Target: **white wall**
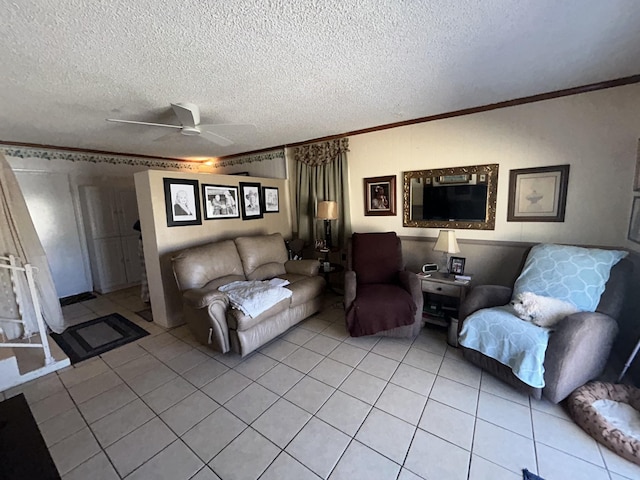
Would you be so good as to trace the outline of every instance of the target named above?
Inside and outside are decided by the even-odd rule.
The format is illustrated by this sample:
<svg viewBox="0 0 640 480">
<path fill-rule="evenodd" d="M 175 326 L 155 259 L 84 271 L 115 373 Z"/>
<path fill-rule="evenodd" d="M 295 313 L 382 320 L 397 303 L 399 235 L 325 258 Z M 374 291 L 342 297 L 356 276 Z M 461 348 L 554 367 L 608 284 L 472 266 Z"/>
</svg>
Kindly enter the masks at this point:
<svg viewBox="0 0 640 480">
<path fill-rule="evenodd" d="M 17 171 L 16 176 L 41 243 L 47 256 L 57 294 L 61 298 L 91 290 L 91 279 L 85 267 L 83 247 L 80 240 L 80 226 L 76 220 L 68 175 L 64 173 Z"/>
<path fill-rule="evenodd" d="M 148 167 L 55 159 L 38 158 L 35 153 L 32 157 L 28 156 L 20 157 L 7 155 L 8 160 L 17 177 L 34 223 L 48 258 L 58 295 L 62 297 L 93 290 L 93 286 L 78 187 L 82 185 L 133 185 L 133 172 L 146 169 Z M 49 185 L 46 189 L 36 188 L 35 178 Z M 51 207 L 47 209 L 40 208 L 43 202 Z"/>
<path fill-rule="evenodd" d="M 632 187 L 640 125 L 640 85 L 631 85 L 486 112 L 364 134 L 350 137 L 349 175 L 353 231 L 395 231 L 404 236 L 435 237 L 438 229 L 402 227 L 402 191 L 404 171 L 494 163 L 499 163 L 496 228 L 492 231 L 456 230 L 457 238 L 468 239 L 534 242 L 552 242 L 623 247 L 640 250 L 640 246 L 626 239 L 633 195 Z M 571 164 L 565 223 L 506 222 L 510 169 L 557 165 Z M 364 217 L 363 178 L 397 174 L 398 215 L 390 217 Z"/>
<path fill-rule="evenodd" d="M 155 170 L 150 170 L 135 174 L 135 182 L 140 218 L 152 309 L 155 322 L 167 327 L 183 324 L 181 296 L 174 278 L 171 266 L 171 257 L 179 250 L 217 240 L 233 238 L 242 235 L 268 234 L 279 232 L 286 239 L 291 237 L 290 202 L 289 190 L 286 180 L 241 176 L 170 172 Z M 242 220 L 242 218 L 232 219 L 202 220 L 202 225 L 167 227 L 163 177 L 198 180 L 199 184 L 205 183 L 219 185 L 237 186 L 241 182 L 259 182 L 263 186 L 279 187 L 279 213 L 265 213 L 262 219 Z"/>
</svg>

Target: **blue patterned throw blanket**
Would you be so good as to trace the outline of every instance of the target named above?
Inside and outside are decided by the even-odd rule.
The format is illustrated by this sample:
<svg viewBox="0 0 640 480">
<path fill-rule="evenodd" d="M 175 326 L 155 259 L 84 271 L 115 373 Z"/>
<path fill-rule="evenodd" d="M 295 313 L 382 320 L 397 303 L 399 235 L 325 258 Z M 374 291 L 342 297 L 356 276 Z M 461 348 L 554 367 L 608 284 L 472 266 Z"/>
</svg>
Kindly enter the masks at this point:
<svg viewBox="0 0 640 480">
<path fill-rule="evenodd" d="M 459 342 L 464 346 L 480 352 L 510 367 L 515 375 L 525 383 L 533 387 L 540 388 L 544 387 L 544 368 L 543 364 L 549 337 L 549 330 L 522 320 L 514 315 L 512 307 L 508 305 L 479 310 L 466 319 L 460 334 Z"/>
</svg>

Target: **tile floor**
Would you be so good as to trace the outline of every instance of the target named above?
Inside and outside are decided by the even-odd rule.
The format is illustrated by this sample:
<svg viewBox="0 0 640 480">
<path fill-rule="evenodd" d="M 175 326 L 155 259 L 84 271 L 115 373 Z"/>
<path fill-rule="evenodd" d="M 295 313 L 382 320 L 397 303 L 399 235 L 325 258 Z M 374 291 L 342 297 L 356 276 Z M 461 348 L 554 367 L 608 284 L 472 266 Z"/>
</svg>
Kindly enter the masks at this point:
<svg viewBox="0 0 640 480">
<path fill-rule="evenodd" d="M 0 394 L 0 400 L 23 391 L 63 479 L 165 479 L 169 480 L 256 479 L 266 480 L 307 479 L 429 479 L 518 480 L 524 467 L 550 480 L 581 478 L 615 480 L 640 478 L 640 469 L 596 443 L 569 419 L 562 407 L 526 398 L 463 360 L 459 351 L 446 345 L 444 332 L 427 328 L 414 341 L 347 337 L 338 297 L 327 297 L 325 309 L 243 360 L 234 354 L 220 355 L 196 344 L 185 326 L 166 331 L 132 313 L 143 308 L 135 290 L 127 290 L 63 308 L 66 317 L 77 323 L 116 311 L 151 331 L 150 337 Z"/>
</svg>

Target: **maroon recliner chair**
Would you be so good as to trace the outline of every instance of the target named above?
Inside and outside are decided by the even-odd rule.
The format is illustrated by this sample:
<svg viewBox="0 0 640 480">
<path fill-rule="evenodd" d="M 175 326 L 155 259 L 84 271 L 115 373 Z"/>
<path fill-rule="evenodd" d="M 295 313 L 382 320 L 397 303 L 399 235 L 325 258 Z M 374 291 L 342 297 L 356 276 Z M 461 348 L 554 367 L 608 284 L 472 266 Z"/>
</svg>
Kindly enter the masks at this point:
<svg viewBox="0 0 640 480">
<path fill-rule="evenodd" d="M 423 297 L 419 278 L 415 273 L 407 271 L 403 262 L 401 241 L 393 231 L 384 233 L 354 233 L 348 243 L 347 268 L 345 275 L 345 291 L 344 298 L 347 328 L 352 336 L 377 335 L 395 337 L 415 337 L 420 331 L 422 321 Z"/>
</svg>

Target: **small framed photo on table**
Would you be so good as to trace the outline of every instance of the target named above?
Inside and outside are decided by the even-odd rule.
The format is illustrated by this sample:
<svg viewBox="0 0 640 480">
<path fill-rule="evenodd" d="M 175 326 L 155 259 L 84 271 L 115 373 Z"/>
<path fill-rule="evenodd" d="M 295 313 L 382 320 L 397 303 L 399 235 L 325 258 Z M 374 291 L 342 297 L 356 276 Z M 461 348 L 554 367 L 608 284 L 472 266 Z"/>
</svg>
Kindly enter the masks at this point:
<svg viewBox="0 0 640 480">
<path fill-rule="evenodd" d="M 450 260 L 449 271 L 451 274 L 462 275 L 464 274 L 465 261 L 465 257 L 451 257 Z"/>
</svg>

